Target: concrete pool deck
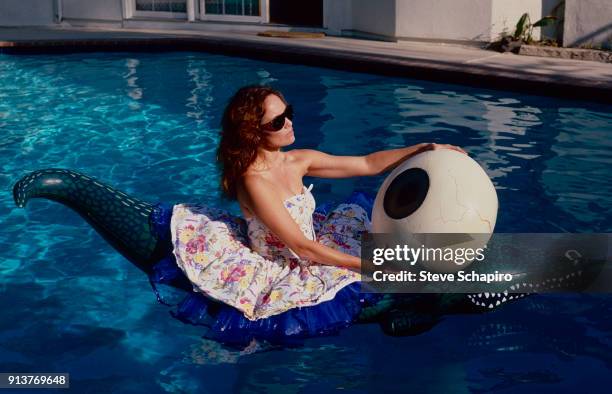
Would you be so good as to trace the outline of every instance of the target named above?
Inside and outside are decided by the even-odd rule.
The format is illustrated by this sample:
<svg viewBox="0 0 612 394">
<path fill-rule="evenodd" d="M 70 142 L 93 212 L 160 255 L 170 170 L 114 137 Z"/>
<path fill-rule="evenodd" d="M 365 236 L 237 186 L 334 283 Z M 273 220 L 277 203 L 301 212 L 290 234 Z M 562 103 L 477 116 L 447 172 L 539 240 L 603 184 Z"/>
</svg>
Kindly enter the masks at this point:
<svg viewBox="0 0 612 394">
<path fill-rule="evenodd" d="M 0 53 L 60 53 L 90 51 L 132 51 L 187 50 L 204 51 L 293 64 L 300 64 L 420 79 L 568 98 L 612 102 L 612 64 L 574 60 L 523 56 L 503 54 L 468 46 L 406 41 L 388 42 L 330 36 L 322 38 L 282 38 L 257 36 L 257 31 L 219 31 L 148 29 L 52 27 L 47 28 L 31 27 L 2 27 L 0 31 Z"/>
</svg>

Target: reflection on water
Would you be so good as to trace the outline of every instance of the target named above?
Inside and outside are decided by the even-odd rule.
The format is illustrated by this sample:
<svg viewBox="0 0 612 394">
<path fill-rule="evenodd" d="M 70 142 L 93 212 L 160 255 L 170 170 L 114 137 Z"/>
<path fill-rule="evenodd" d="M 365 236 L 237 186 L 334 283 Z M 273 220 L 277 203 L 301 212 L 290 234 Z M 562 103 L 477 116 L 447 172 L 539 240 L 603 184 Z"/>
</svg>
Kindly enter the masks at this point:
<svg viewBox="0 0 612 394">
<path fill-rule="evenodd" d="M 15 209 L 9 191 L 14 181 L 27 171 L 45 167 L 65 167 L 80 170 L 146 200 L 176 202 L 198 201 L 239 212 L 237 207 L 220 198 L 215 153 L 221 112 L 232 93 L 244 84 L 269 83 L 283 91 L 296 110 L 296 147 L 320 149 L 335 154 L 356 155 L 428 141 L 462 145 L 485 169 L 497 187 L 500 203 L 498 232 L 612 232 L 612 187 L 607 172 L 612 162 L 612 113 L 603 106 L 440 84 L 246 60 L 196 53 L 156 54 L 100 54 L 18 57 L 0 56 L 0 186 L 5 192 L 0 195 L 0 310 L 0 370 L 28 372 L 46 370 L 70 371 L 74 387 L 96 387 L 104 391 L 201 392 L 293 392 L 342 390 L 346 392 L 367 392 L 375 388 L 401 392 L 408 388 L 432 392 L 547 391 L 609 384 L 612 301 L 607 297 L 534 297 L 483 316 L 450 316 L 432 330 L 416 337 L 389 338 L 374 325 L 352 327 L 336 337 L 312 339 L 302 347 L 280 350 L 258 343 L 245 350 L 231 349 L 200 338 L 200 327 L 185 325 L 169 317 L 165 308 L 157 304 L 144 276 L 106 245 L 81 218 L 66 208 L 47 201 L 33 201 L 26 210 Z M 356 189 L 375 193 L 384 177 L 342 180 L 314 179 L 317 202 L 343 199 Z"/>
</svg>

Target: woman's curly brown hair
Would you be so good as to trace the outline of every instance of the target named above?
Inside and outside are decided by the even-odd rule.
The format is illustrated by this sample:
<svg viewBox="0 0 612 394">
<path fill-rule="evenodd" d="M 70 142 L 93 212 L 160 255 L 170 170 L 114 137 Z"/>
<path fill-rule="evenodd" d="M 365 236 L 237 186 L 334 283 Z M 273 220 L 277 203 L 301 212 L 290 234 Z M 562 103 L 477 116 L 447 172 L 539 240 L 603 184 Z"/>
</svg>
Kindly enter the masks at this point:
<svg viewBox="0 0 612 394">
<path fill-rule="evenodd" d="M 237 198 L 236 186 L 239 179 L 256 159 L 258 149 L 264 144 L 265 140 L 259 124 L 265 112 L 264 103 L 265 98 L 271 94 L 277 95 L 286 105 L 284 97 L 280 92 L 268 86 L 252 85 L 240 88 L 230 100 L 224 111 L 221 126 L 221 138 L 217 152 L 217 161 L 221 169 L 221 188 L 226 197 L 233 199 Z"/>
</svg>

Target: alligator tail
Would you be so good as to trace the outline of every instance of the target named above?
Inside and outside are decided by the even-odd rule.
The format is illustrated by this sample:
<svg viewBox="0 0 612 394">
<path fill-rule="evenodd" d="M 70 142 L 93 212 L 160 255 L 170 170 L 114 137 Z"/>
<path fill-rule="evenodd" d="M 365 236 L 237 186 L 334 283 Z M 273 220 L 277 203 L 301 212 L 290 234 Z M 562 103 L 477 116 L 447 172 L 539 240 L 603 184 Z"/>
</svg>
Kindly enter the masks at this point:
<svg viewBox="0 0 612 394">
<path fill-rule="evenodd" d="M 157 214 L 160 207 L 136 199 L 88 176 L 65 169 L 45 169 L 32 172 L 20 179 L 13 187 L 13 196 L 17 207 L 24 207 L 30 198 L 44 198 L 58 202 L 71 208 L 81 216 L 105 239 L 116 249 L 140 269 L 148 274 L 152 272 L 152 265 L 171 250 L 171 245 L 167 234 L 159 234 L 152 221 L 152 217 Z"/>
</svg>

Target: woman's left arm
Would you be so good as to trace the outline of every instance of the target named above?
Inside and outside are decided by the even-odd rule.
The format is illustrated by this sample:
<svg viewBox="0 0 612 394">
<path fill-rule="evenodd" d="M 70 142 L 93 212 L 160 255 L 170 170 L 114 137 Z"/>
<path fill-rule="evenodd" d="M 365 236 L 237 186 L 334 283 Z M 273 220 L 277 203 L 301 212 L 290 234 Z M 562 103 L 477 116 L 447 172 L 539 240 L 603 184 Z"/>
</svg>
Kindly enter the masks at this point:
<svg viewBox="0 0 612 394">
<path fill-rule="evenodd" d="M 462 148 L 447 144 L 425 143 L 415 145 L 404 148 L 383 151 L 375 152 L 364 157 L 370 162 L 369 166 L 373 172 L 371 175 L 376 175 L 391 170 L 410 157 L 422 152 L 431 150 L 448 149 L 455 150 L 464 154 L 468 154 Z"/>
<path fill-rule="evenodd" d="M 452 149 L 467 154 L 464 150 L 459 147 L 446 144 L 423 143 L 403 148 L 375 152 L 364 156 L 337 156 L 331 155 L 315 150 L 299 150 L 293 151 L 305 161 L 307 170 L 305 175 L 310 176 L 326 178 L 343 178 L 361 176 L 377 175 L 391 170 L 408 158 L 419 153 L 430 150 L 445 149 Z"/>
</svg>

